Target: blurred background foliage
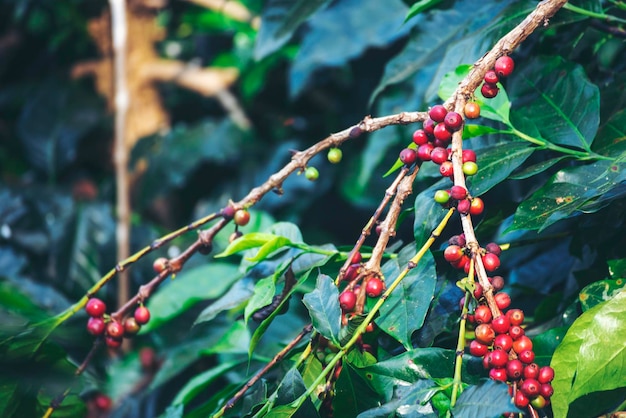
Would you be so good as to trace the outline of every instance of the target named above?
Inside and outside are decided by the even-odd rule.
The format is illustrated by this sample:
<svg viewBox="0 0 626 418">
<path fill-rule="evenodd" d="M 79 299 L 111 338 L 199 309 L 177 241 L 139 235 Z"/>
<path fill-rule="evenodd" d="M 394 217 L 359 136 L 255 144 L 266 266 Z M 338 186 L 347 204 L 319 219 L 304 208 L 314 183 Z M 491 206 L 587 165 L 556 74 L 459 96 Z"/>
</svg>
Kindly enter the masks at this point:
<svg viewBox="0 0 626 418">
<path fill-rule="evenodd" d="M 289 161 L 291 153 L 358 122 L 364 117 L 425 109 L 436 102 L 441 79 L 459 65 L 474 62 L 536 6 L 536 1 L 444 1 L 405 22 L 413 1 L 340 0 L 316 2 L 241 0 L 250 17 L 244 20 L 194 1 L 129 0 L 129 13 L 155 32 L 131 32 L 139 58 L 129 61 L 130 71 L 139 73 L 155 59 L 183 64 L 179 73 L 136 82 L 143 98 L 134 110 L 140 133 L 129 145 L 132 198 L 132 250 L 138 250 L 165 233 L 223 207 L 230 199 L 237 200 Z M 113 117 L 105 79 L 111 62 L 105 33 L 109 5 L 104 1 L 0 0 L 0 320 L 3 334 L 14 334 L 24 326 L 63 311 L 115 264 L 115 183 L 113 163 Z M 192 376 L 213 371 L 200 390 L 213 396 L 190 416 L 205 416 L 246 378 L 250 332 L 238 319 L 257 282 L 280 264 L 276 259 L 248 270 L 238 268 L 238 259 L 209 264 L 197 255 L 180 275 L 149 301 L 155 320 L 123 359 L 100 353 L 82 379 L 79 392 L 88 400 L 95 392 L 106 392 L 117 404 L 112 416 L 151 417 L 161 415 Z M 522 243 L 503 256 L 504 273 L 516 304 L 534 318 L 537 332 L 566 329 L 582 310 L 577 298 L 583 287 L 598 280 L 624 278 L 623 263 L 608 261 L 624 259 L 624 180 L 620 175 L 553 225 L 529 222 L 505 235 L 521 202 L 546 185 L 558 170 L 585 166 L 590 163 L 545 149 L 510 163 L 514 178 L 500 178 L 485 190 L 486 213 L 478 224 L 479 239 Z M 299 239 L 311 244 L 333 243 L 339 249 L 349 249 L 389 185 L 384 176 L 416 126 L 390 127 L 344 144 L 342 164 L 331 165 L 322 154 L 311 161 L 321 173 L 315 184 L 297 175 L 284 183 L 284 196 L 268 195 L 254 208 L 253 221 L 244 231 L 263 231 L 282 220 L 299 225 Z M 520 70 L 532 78 L 564 70 L 599 93 L 591 103 L 575 102 L 571 110 L 598 120 L 589 137 L 615 144 L 611 155 L 619 162 L 623 148 L 626 99 L 623 26 L 563 9 L 547 28 L 530 37 L 514 55 Z M 65 384 L 92 344 L 82 313 L 59 329 L 45 354 L 34 363 L 4 364 L 0 385 L 0 416 L 36 416 Z M 438 266 L 439 278 L 425 326 L 413 335 L 413 345 L 453 347 L 459 293 L 446 266 Z M 419 242 L 437 221 L 431 199 L 438 173 L 425 167 L 415 186 L 417 204 L 406 212 L 425 219 L 424 231 L 407 216 L 399 227 L 396 243 Z M 267 360 L 308 321 L 303 305 L 292 303 L 288 321 L 279 321 L 267 330 L 252 358 L 250 370 Z M 523 122 L 533 117 L 533 99 L 520 75 L 507 85 L 518 125 L 535 132 L 544 128 Z M 193 240 L 193 232 L 135 265 L 130 271 L 133 293 L 153 276 L 151 262 L 156 255 L 175 256 Z M 222 85 L 214 94 L 204 92 L 201 85 L 180 86 L 181 74 L 206 69 L 231 69 L 234 80 L 217 79 Z M 67 416 L 98 415 L 93 404 L 70 398 L 64 403 Z M 485 151 L 512 138 L 499 134 L 468 139 L 468 147 Z M 619 11 L 623 3 L 582 0 L 574 4 L 592 12 Z M 141 363 L 142 347 L 153 347 L 160 362 L 158 372 Z M 116 293 L 114 280 L 98 295 L 113 307 Z M 214 254 L 226 248 L 231 229 L 217 236 Z M 245 399 L 249 408 L 267 395 L 260 389 Z M 339 262 L 324 260 L 324 271 L 333 276 Z M 299 292 L 314 288 L 310 279 Z M 389 356 L 398 348 L 388 342 Z M 152 373 L 145 385 L 141 377 Z M 199 326 L 191 327 L 201 313 Z"/>
</svg>

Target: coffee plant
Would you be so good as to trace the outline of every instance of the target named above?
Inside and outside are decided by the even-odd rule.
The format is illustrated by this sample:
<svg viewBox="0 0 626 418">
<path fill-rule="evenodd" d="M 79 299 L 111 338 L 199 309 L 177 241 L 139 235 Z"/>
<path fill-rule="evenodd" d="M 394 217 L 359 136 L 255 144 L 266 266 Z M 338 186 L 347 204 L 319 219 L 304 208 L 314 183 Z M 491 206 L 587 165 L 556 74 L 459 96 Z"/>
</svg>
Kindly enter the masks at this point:
<svg viewBox="0 0 626 418">
<path fill-rule="evenodd" d="M 0 318 L 0 417 L 523 417 L 626 417 L 626 235 L 624 211 L 626 143 L 626 4 L 618 0 L 458 1 L 191 1 L 173 5 L 158 1 L 60 2 L 0 0 L 0 80 L 0 194 Z"/>
</svg>

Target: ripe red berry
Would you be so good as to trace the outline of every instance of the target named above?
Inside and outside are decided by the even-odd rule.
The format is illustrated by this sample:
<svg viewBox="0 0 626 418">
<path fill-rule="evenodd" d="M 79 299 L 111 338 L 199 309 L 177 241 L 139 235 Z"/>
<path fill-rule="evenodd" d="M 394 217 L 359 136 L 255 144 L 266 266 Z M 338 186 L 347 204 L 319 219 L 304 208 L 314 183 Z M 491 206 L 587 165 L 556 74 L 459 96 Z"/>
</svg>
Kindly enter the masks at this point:
<svg viewBox="0 0 626 418">
<path fill-rule="evenodd" d="M 529 399 L 523 392 L 519 391 L 517 391 L 515 395 L 514 402 L 515 406 L 519 408 L 525 408 L 527 407 L 529 403 Z"/>
<path fill-rule="evenodd" d="M 522 324 L 524 320 L 524 314 L 522 310 L 520 309 L 510 309 L 506 314 L 510 321 L 511 325 L 518 325 L 518 326 Z M 494 278 L 495 281 L 495 276 Z"/>
<path fill-rule="evenodd" d="M 401 151 L 399 155 L 399 159 L 406 165 L 412 165 L 417 159 L 417 153 L 414 149 L 406 148 Z"/>
<path fill-rule="evenodd" d="M 440 165 L 439 169 L 440 173 L 443 177 L 452 177 L 453 175 L 453 163 L 450 161 L 445 161 Z"/>
<path fill-rule="evenodd" d="M 90 317 L 87 323 L 87 329 L 89 333 L 95 336 L 97 336 L 102 335 L 105 329 L 105 324 L 104 320 L 100 317 Z"/>
<path fill-rule="evenodd" d="M 350 259 L 350 264 L 357 264 L 361 262 L 362 260 L 362 255 L 359 251 L 355 251 L 352 256 L 351 261 Z"/>
<path fill-rule="evenodd" d="M 426 119 L 423 123 L 423 129 L 429 137 L 433 137 L 435 125 L 435 121 L 429 118 L 430 119 Z"/>
<path fill-rule="evenodd" d="M 444 123 L 439 123 L 434 127 L 434 131 L 433 133 L 435 138 L 441 141 L 442 141 L 446 142 L 450 140 L 452 136 L 452 134 L 448 129 Z"/>
<path fill-rule="evenodd" d="M 488 306 L 484 305 L 479 305 L 475 310 L 474 314 L 475 320 L 476 323 L 481 324 L 485 324 L 490 323 L 492 319 L 492 315 L 490 310 Z"/>
<path fill-rule="evenodd" d="M 497 334 L 504 334 L 508 332 L 510 327 L 510 323 L 508 318 L 504 315 L 501 315 L 496 318 L 494 318 L 491 325 L 494 330 Z"/>
<path fill-rule="evenodd" d="M 499 81 L 499 77 L 498 76 L 494 70 L 488 70 L 484 77 L 484 80 L 486 83 L 495 84 Z"/>
<path fill-rule="evenodd" d="M 535 363 L 531 363 L 531 364 L 526 365 L 523 372 L 523 377 L 526 379 L 537 379 L 540 370 L 539 366 Z"/>
<path fill-rule="evenodd" d="M 100 393 L 94 397 L 94 403 L 97 409 L 101 410 L 102 411 L 106 411 L 110 410 L 112 405 L 112 401 L 111 398 L 104 394 Z"/>
<path fill-rule="evenodd" d="M 520 352 L 518 357 L 523 363 L 528 364 L 532 363 L 535 359 L 535 355 L 533 351 L 531 350 L 525 350 L 525 351 Z"/>
<path fill-rule="evenodd" d="M 124 333 L 124 328 L 120 322 L 116 321 L 110 321 L 106 326 L 106 332 L 107 336 L 108 336 L 115 339 L 120 339 L 123 337 Z"/>
<path fill-rule="evenodd" d="M 507 374 L 505 369 L 503 368 L 492 368 L 489 372 L 489 377 L 494 380 L 499 381 L 506 382 L 507 378 Z"/>
<path fill-rule="evenodd" d="M 472 340 L 469 347 L 470 354 L 477 357 L 481 357 L 487 354 L 488 352 L 489 347 L 486 345 L 481 343 L 476 340 Z"/>
<path fill-rule="evenodd" d="M 360 268 L 360 264 L 353 264 L 349 265 L 343 277 L 344 280 L 350 281 L 354 280 L 357 276 L 359 272 Z"/>
<path fill-rule="evenodd" d="M 505 366 L 507 364 L 508 360 L 508 354 L 504 351 L 500 349 L 497 349 L 492 351 L 489 355 L 489 361 L 491 366 L 500 368 Z"/>
<path fill-rule="evenodd" d="M 476 152 L 470 149 L 464 149 L 462 152 L 462 163 L 471 162 L 476 162 Z"/>
<path fill-rule="evenodd" d="M 483 287 L 479 284 L 481 283 L 475 283 L 475 288 L 473 293 L 474 297 L 476 300 L 480 299 L 483 295 Z"/>
<path fill-rule="evenodd" d="M 384 284 L 379 278 L 375 277 L 371 277 L 367 282 L 366 287 L 366 294 L 370 297 L 375 298 L 381 295 L 384 289 Z"/>
<path fill-rule="evenodd" d="M 417 129 L 413 134 L 413 142 L 417 145 L 423 145 L 429 142 L 429 138 L 425 131 L 422 129 Z"/>
<path fill-rule="evenodd" d="M 509 334 L 513 340 L 516 340 L 520 338 L 525 335 L 525 333 L 524 329 L 519 326 L 512 326 L 509 330 Z"/>
<path fill-rule="evenodd" d="M 541 384 L 539 392 L 541 396 L 545 398 L 549 398 L 553 395 L 554 391 L 553 386 L 549 383 L 545 383 Z"/>
<path fill-rule="evenodd" d="M 495 337 L 494 342 L 494 348 L 498 348 L 508 352 L 512 349 L 513 339 L 507 334 L 500 334 Z"/>
<path fill-rule="evenodd" d="M 480 115 L 480 106 L 475 102 L 467 102 L 464 107 L 464 113 L 467 119 L 475 119 L 479 117 Z"/>
<path fill-rule="evenodd" d="M 483 213 L 484 209 L 484 203 L 482 199 L 478 197 L 474 197 L 471 201 L 470 206 L 469 213 L 474 216 L 477 216 Z"/>
<path fill-rule="evenodd" d="M 153 263 L 153 270 L 158 274 L 159 274 L 166 270 L 168 266 L 168 259 L 164 257 L 160 257 L 156 259 L 155 259 Z"/>
<path fill-rule="evenodd" d="M 527 336 L 523 336 L 513 341 L 513 349 L 518 355 L 524 351 L 531 350 L 532 350 L 533 345 L 531 340 Z"/>
<path fill-rule="evenodd" d="M 463 200 L 459 200 L 457 204 L 457 208 L 458 212 L 465 215 L 469 213 L 471 207 L 471 203 L 469 199 L 461 199 Z"/>
<path fill-rule="evenodd" d="M 494 276 L 490 281 L 494 289 L 494 291 L 498 292 L 504 288 L 504 280 L 502 276 Z"/>
<path fill-rule="evenodd" d="M 448 150 L 442 147 L 436 147 L 432 150 L 431 155 L 431 159 L 434 163 L 438 164 L 442 164 L 443 162 L 448 161 Z"/>
<path fill-rule="evenodd" d="M 101 300 L 97 298 L 92 298 L 88 300 L 88 301 L 85 307 L 87 314 L 92 317 L 99 317 L 103 315 L 106 311 L 106 307 L 105 303 Z"/>
<path fill-rule="evenodd" d="M 539 373 L 537 380 L 542 384 L 551 382 L 554 378 L 554 369 L 549 366 L 545 366 L 540 368 Z"/>
<path fill-rule="evenodd" d="M 500 255 L 502 251 L 500 246 L 497 243 L 491 242 L 485 246 L 485 250 L 490 253 L 494 254 L 498 256 Z"/>
<path fill-rule="evenodd" d="M 539 393 L 540 388 L 540 384 L 537 380 L 530 378 L 526 378 L 522 383 L 520 387 L 520 389 L 524 394 L 530 398 L 537 396 Z"/>
<path fill-rule="evenodd" d="M 434 147 L 432 144 L 428 143 L 427 144 L 421 145 L 418 147 L 417 152 L 417 156 L 420 160 L 425 161 L 430 161 L 431 159 L 431 154 Z"/>
<path fill-rule="evenodd" d="M 129 336 L 133 336 L 137 334 L 140 330 L 141 328 L 140 323 L 139 325 L 134 317 L 129 317 L 125 319 L 123 323 L 124 327 L 124 335 L 128 337 Z"/>
<path fill-rule="evenodd" d="M 524 366 L 523 364 L 520 360 L 514 359 L 508 362 L 506 366 L 507 376 L 508 374 L 509 379 L 513 380 L 517 380 L 521 378 L 523 374 Z"/>
<path fill-rule="evenodd" d="M 434 121 L 437 122 L 443 122 L 445 117 L 448 112 L 446 108 L 442 105 L 435 105 L 430 109 L 428 113 L 430 118 Z"/>
<path fill-rule="evenodd" d="M 450 193 L 451 197 L 456 200 L 461 200 L 466 198 L 468 193 L 467 194 L 467 190 L 463 187 L 454 185 L 456 186 L 452 186 Z"/>
<path fill-rule="evenodd" d="M 463 247 L 466 245 L 466 241 L 465 236 L 464 234 L 461 234 L 457 235 L 453 235 L 453 236 L 449 238 L 448 243 L 451 245 L 457 245 Z"/>
<path fill-rule="evenodd" d="M 486 254 L 482 256 L 482 261 L 486 271 L 488 272 L 492 272 L 496 270 L 500 265 L 500 261 L 498 256 L 494 254 L 490 253 Z"/>
<path fill-rule="evenodd" d="M 453 131 L 458 130 L 461 126 L 463 122 L 463 118 L 462 117 L 459 113 L 455 112 L 449 112 L 445 117 L 444 122 L 445 126 L 450 130 Z"/>
<path fill-rule="evenodd" d="M 240 209 L 235 212 L 234 216 L 234 220 L 235 224 L 239 226 L 243 226 L 247 225 L 250 219 L 250 214 L 247 210 L 243 209 Z"/>
<path fill-rule="evenodd" d="M 111 348 L 118 348 L 120 347 L 122 343 L 122 339 L 120 338 L 114 338 L 110 336 L 107 335 L 105 338 L 105 342 L 108 347 Z"/>
<path fill-rule="evenodd" d="M 512 58 L 508 56 L 502 56 L 497 59 L 494 65 L 494 69 L 496 74 L 500 77 L 507 77 L 511 75 L 514 69 L 514 62 Z"/>
<path fill-rule="evenodd" d="M 457 245 L 449 245 L 444 251 L 444 259 L 449 262 L 454 262 L 459 260 L 463 257 L 464 253 L 462 248 Z"/>
<path fill-rule="evenodd" d="M 511 303 L 511 299 L 508 293 L 502 292 L 498 292 L 494 297 L 494 298 L 499 309 L 503 310 L 509 307 Z"/>
<path fill-rule="evenodd" d="M 142 305 L 137 308 L 134 313 L 134 317 L 137 322 L 139 325 L 143 325 L 147 323 L 150 319 L 150 313 L 149 309 Z"/>
<path fill-rule="evenodd" d="M 495 338 L 495 333 L 492 327 L 488 324 L 481 324 L 476 327 L 475 332 L 475 338 L 481 343 L 487 345 L 491 345 Z"/>
<path fill-rule="evenodd" d="M 351 290 L 345 290 L 340 294 L 339 299 L 340 306 L 343 312 L 350 312 L 354 309 L 356 305 L 357 297 L 355 293 Z"/>
<path fill-rule="evenodd" d="M 484 82 L 481 88 L 481 94 L 486 98 L 492 98 L 496 97 L 499 91 L 498 85 Z"/>
</svg>

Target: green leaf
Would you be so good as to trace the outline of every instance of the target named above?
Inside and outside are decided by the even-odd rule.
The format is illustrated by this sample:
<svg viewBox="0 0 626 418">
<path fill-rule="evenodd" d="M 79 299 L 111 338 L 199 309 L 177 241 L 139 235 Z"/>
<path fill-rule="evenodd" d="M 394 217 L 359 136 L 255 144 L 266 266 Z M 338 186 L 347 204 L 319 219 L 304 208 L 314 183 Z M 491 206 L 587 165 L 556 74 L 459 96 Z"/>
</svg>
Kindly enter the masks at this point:
<svg viewBox="0 0 626 418">
<path fill-rule="evenodd" d="M 422 326 L 434 295 L 436 280 L 435 262 L 431 252 L 427 252 L 416 267 L 410 270 L 401 283 L 387 299 L 380 309 L 380 316 L 374 321 L 382 330 L 396 339 L 408 350 L 412 348 L 411 339 L 413 332 Z M 398 258 L 389 260 L 382 266 L 382 273 L 390 285 L 405 267 L 408 260 L 416 253 L 416 248 L 411 245 L 401 251 Z"/>
<path fill-rule="evenodd" d="M 364 356 L 369 355 L 371 361 L 376 361 L 367 353 L 361 353 L 356 350 L 351 350 L 348 361 L 344 362 L 341 372 L 335 384 L 335 396 L 333 402 L 333 410 L 338 417 L 354 417 L 360 412 L 377 406 L 381 400 L 379 395 L 371 389 L 367 383 L 359 374 L 356 370 L 360 364 L 369 362 Z"/>
<path fill-rule="evenodd" d="M 269 0 L 265 6 L 262 15 L 262 23 L 257 36 L 254 54 L 255 60 L 260 60 L 274 52 L 287 42 L 291 38 L 298 27 L 310 16 L 322 7 L 329 3 L 329 0 Z"/>
<path fill-rule="evenodd" d="M 247 276 L 238 281 L 221 297 L 212 303 L 203 310 L 196 319 L 193 325 L 194 325 L 213 320 L 219 313 L 236 308 L 242 305 L 250 299 L 254 292 L 253 280 Z"/>
<path fill-rule="evenodd" d="M 551 365 L 555 370 L 555 378 L 552 383 L 555 391 L 551 400 L 555 416 L 567 416 L 570 404 L 581 396 L 593 392 L 606 391 L 626 386 L 626 373 L 624 373 L 624 364 L 626 364 L 626 345 L 623 344 L 626 327 L 626 292 L 622 291 L 612 299 L 595 306 L 584 313 L 572 324 L 561 344 L 555 351 Z M 579 405 L 579 408 L 591 407 L 591 405 Z M 584 413 L 584 410 L 578 410 L 577 413 Z"/>
<path fill-rule="evenodd" d="M 242 277 L 236 265 L 217 262 L 189 269 L 183 270 L 167 283 L 161 286 L 154 295 L 148 299 L 147 306 L 151 313 L 151 320 L 142 327 L 142 333 L 149 332 L 159 327 L 174 317 L 186 311 L 199 302 L 206 300 L 215 299 L 221 296 L 231 287 L 233 283 Z"/>
<path fill-rule="evenodd" d="M 477 174 L 471 177 L 469 188 L 473 196 L 479 196 L 485 193 L 492 188 L 503 181 L 529 157 L 536 149 L 525 142 L 515 141 L 500 143 L 481 150 L 478 154 L 477 163 L 479 167 Z"/>
<path fill-rule="evenodd" d="M 259 309 L 268 305 L 272 302 L 273 297 L 275 293 L 275 281 L 276 279 L 273 275 L 262 279 L 257 282 L 254 288 L 254 292 L 247 304 L 244 313 L 244 321 L 247 322 L 251 315 Z"/>
<path fill-rule="evenodd" d="M 294 409 L 290 404 L 306 392 L 306 387 L 300 374 L 294 367 L 287 372 L 278 389 L 276 403 L 285 406 L 285 408 L 278 407 L 273 409 L 267 416 L 288 417 L 286 416 L 309 417 L 318 417 L 319 415 L 309 397 L 306 399 L 299 409 Z"/>
<path fill-rule="evenodd" d="M 532 196 L 521 203 L 516 212 L 513 223 L 508 231 L 523 229 L 536 230 L 540 231 L 559 220 L 574 216 L 577 212 L 583 210 L 586 204 L 593 203 L 594 199 L 602 196 L 623 182 L 626 174 L 622 168 L 623 162 L 601 160 L 589 165 L 566 168 L 556 173 L 547 184 L 535 192 Z"/>
<path fill-rule="evenodd" d="M 626 258 L 614 260 L 608 260 L 607 262 L 609 269 L 609 273 L 612 279 L 622 278 L 626 278 Z"/>
<path fill-rule="evenodd" d="M 616 113 L 602 126 L 597 135 L 593 147 L 596 152 L 604 155 L 617 157 L 623 154 L 626 150 L 626 109 L 623 109 Z"/>
<path fill-rule="evenodd" d="M 533 346 L 533 350 L 535 353 L 535 363 L 541 366 L 548 366 L 556 349 L 562 341 L 569 327 L 557 327 L 548 330 L 532 338 Z"/>
<path fill-rule="evenodd" d="M 261 261 L 269 257 L 270 255 L 286 246 L 290 246 L 292 244 L 290 240 L 284 237 L 275 237 L 275 238 L 265 243 L 258 251 L 254 257 L 249 257 L 245 259 L 251 262 L 256 262 Z"/>
<path fill-rule="evenodd" d="M 472 124 L 465 124 L 463 128 L 463 138 L 466 139 L 472 138 L 485 135 L 502 132 L 503 131 L 487 126 Z"/>
<path fill-rule="evenodd" d="M 447 211 L 441 205 L 434 201 L 434 195 L 437 190 L 450 188 L 450 181 L 447 179 L 442 179 L 437 182 L 417 195 L 414 201 L 414 235 L 416 248 L 422 246 L 429 238 L 432 232 L 438 225 L 444 217 Z"/>
<path fill-rule="evenodd" d="M 213 368 L 212 368 L 189 379 L 183 388 L 179 390 L 171 404 L 173 406 L 180 404 L 187 404 L 205 389 L 209 385 L 218 378 L 235 367 L 243 363 L 234 361 L 233 361 L 224 362 Z"/>
<path fill-rule="evenodd" d="M 429 380 L 420 380 L 410 386 L 398 385 L 394 393 L 393 399 L 381 406 L 363 412 L 358 415 L 358 418 L 378 418 L 401 417 L 418 417 L 429 418 L 438 416 L 434 412 L 432 408 L 427 402 L 432 396 L 433 392 L 437 390 L 436 384 Z"/>
<path fill-rule="evenodd" d="M 508 392 L 508 385 L 504 383 L 490 380 L 481 384 L 472 386 L 463 391 L 458 400 L 453 410 L 453 416 L 456 418 L 473 418 L 477 417 L 492 418 L 497 418 L 508 412 L 520 412 L 513 403 L 511 397 Z"/>
<path fill-rule="evenodd" d="M 529 178 L 537 174 L 541 173 L 550 168 L 564 159 L 571 158 L 570 156 L 565 155 L 540 162 L 536 164 L 529 166 L 523 170 L 516 173 L 510 175 L 508 178 L 518 180 Z"/>
<path fill-rule="evenodd" d="M 626 288 L 626 279 L 617 279 L 601 280 L 590 284 L 583 288 L 579 294 L 579 298 L 583 311 L 586 311 L 599 304 L 607 301 L 611 299 Z"/>
<path fill-rule="evenodd" d="M 338 290 L 332 279 L 328 275 L 320 274 L 317 279 L 316 288 L 311 292 L 307 294 L 303 297 L 303 301 L 309 312 L 314 328 L 323 336 L 337 345 L 339 342 L 339 335 L 341 324 L 341 311 L 338 300 L 339 294 Z"/>
<path fill-rule="evenodd" d="M 406 17 L 405 21 L 409 20 L 413 17 L 433 7 L 442 2 L 442 0 L 419 0 L 413 4 L 409 10 Z"/>
<path fill-rule="evenodd" d="M 272 242 L 279 238 L 287 239 L 270 233 L 255 232 L 243 235 L 234 241 L 222 252 L 216 255 L 215 258 L 226 257 L 243 251 L 255 248 L 262 247 L 266 244 Z M 281 247 L 285 245 L 284 243 Z"/>
<path fill-rule="evenodd" d="M 599 92 L 597 86 L 590 82 L 586 75 L 582 66 L 568 62 L 557 56 L 539 58 L 526 62 L 511 79 L 512 83 L 507 86 L 514 103 L 524 103 L 521 107 L 512 109 L 528 118 L 533 120 L 543 137 L 556 144 L 570 146 L 589 150 L 598 129 L 600 113 Z"/>
</svg>

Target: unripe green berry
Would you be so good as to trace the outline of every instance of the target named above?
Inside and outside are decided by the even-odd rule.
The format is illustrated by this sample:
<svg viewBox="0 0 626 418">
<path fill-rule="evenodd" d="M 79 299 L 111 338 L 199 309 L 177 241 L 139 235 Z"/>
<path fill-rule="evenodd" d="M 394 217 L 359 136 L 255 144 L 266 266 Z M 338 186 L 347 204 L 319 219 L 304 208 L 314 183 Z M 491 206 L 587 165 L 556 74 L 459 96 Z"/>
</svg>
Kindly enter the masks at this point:
<svg viewBox="0 0 626 418">
<path fill-rule="evenodd" d="M 450 196 L 448 192 L 444 190 L 439 190 L 435 193 L 434 198 L 435 202 L 439 203 L 440 204 L 446 204 L 449 200 Z"/>
<path fill-rule="evenodd" d="M 334 164 L 335 164 L 339 163 L 342 159 L 342 153 L 341 149 L 337 148 L 330 148 L 328 152 L 327 157 L 328 161 Z"/>
<path fill-rule="evenodd" d="M 311 167 L 307 167 L 305 171 L 305 176 L 308 180 L 313 181 L 317 180 L 319 176 L 319 172 L 315 167 L 309 166 Z"/>
<path fill-rule="evenodd" d="M 462 169 L 465 175 L 470 176 L 472 176 L 476 174 L 478 170 L 478 166 L 475 162 L 469 161 L 464 163 L 463 164 Z"/>
</svg>

